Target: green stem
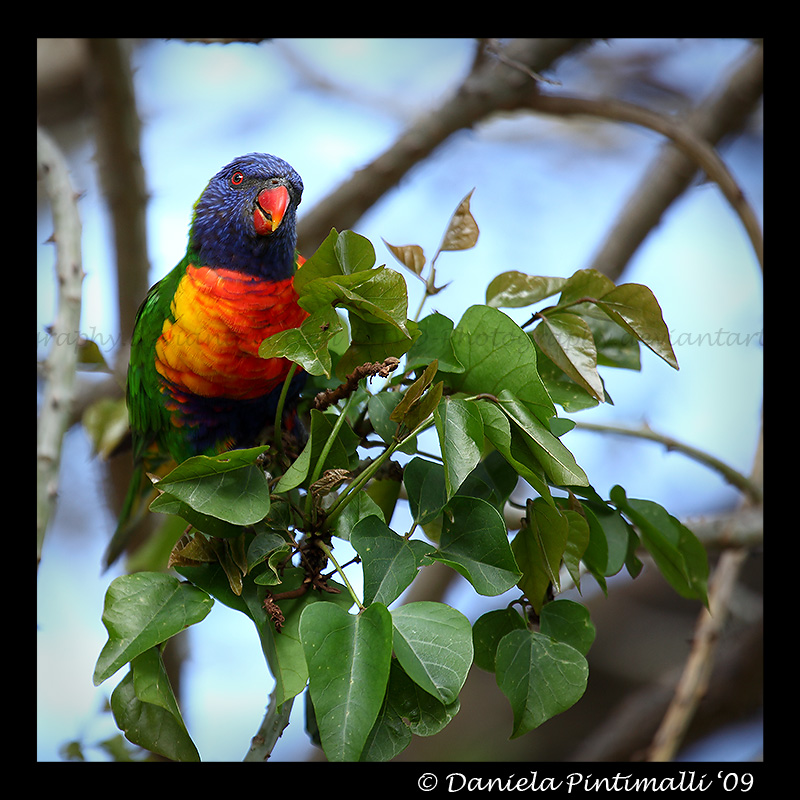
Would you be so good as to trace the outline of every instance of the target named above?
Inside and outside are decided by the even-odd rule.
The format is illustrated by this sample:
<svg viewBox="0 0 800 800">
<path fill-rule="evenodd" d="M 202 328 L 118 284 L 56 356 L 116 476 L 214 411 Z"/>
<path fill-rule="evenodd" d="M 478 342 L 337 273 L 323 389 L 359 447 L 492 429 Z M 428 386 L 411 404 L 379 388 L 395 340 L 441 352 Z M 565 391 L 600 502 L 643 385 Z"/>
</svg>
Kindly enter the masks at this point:
<svg viewBox="0 0 800 800">
<path fill-rule="evenodd" d="M 279 453 L 283 455 L 283 449 L 281 431 L 283 414 L 283 410 L 288 392 L 289 386 L 293 378 L 297 368 L 297 363 L 292 363 L 283 384 L 281 392 L 276 409 L 274 426 L 275 434 L 275 443 Z"/>
<path fill-rule="evenodd" d="M 310 490 L 310 486 L 319 479 L 323 466 L 334 443 L 346 419 L 346 415 L 352 404 L 355 394 L 354 392 L 347 400 L 343 409 L 336 419 L 332 431 L 325 443 L 318 459 L 316 463 L 309 482 L 309 490 L 306 497 L 306 516 L 310 515 L 312 511 L 312 494 Z"/>
<path fill-rule="evenodd" d="M 293 698 L 287 700 L 279 707 L 277 703 L 277 685 L 271 694 L 268 709 L 256 735 L 252 738 L 250 747 L 243 760 L 247 762 L 263 762 L 269 758 L 278 739 L 288 724 L 293 702 Z"/>
<path fill-rule="evenodd" d="M 424 420 L 412 431 L 402 439 L 393 441 L 349 486 L 339 497 L 327 514 L 328 522 L 342 511 L 356 493 L 361 490 L 364 486 L 378 470 L 383 463 L 398 449 L 415 436 L 432 424 L 432 414 Z"/>
<path fill-rule="evenodd" d="M 365 608 L 359 599 L 342 568 L 334 557 L 330 547 L 326 543 L 319 539 L 317 543 L 332 563 L 333 563 L 336 570 L 343 580 L 350 594 L 354 601 L 358 606 L 361 611 Z"/>
</svg>

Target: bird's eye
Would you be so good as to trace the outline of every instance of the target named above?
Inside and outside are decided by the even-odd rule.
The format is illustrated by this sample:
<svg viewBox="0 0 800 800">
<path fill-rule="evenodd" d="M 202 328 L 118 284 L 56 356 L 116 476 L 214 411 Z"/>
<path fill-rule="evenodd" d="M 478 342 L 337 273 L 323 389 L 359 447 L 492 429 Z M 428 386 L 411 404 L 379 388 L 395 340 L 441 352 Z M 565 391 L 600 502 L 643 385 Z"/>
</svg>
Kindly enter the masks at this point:
<svg viewBox="0 0 800 800">
<path fill-rule="evenodd" d="M 244 179 L 244 174 L 240 171 L 236 171 L 231 175 L 230 180 L 231 185 L 235 186 L 239 186 L 243 183 Z"/>
</svg>

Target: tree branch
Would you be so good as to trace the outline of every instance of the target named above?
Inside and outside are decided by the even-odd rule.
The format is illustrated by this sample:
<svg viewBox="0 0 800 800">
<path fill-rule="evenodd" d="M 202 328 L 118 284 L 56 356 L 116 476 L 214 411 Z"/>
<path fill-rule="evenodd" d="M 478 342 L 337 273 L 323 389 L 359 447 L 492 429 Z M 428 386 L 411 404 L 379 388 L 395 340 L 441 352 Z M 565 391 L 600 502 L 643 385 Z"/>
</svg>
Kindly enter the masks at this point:
<svg viewBox="0 0 800 800">
<path fill-rule="evenodd" d="M 531 108 L 565 116 L 579 114 L 592 115 L 621 122 L 627 122 L 651 129 L 669 138 L 674 145 L 712 180 L 716 183 L 741 220 L 750 239 L 759 262 L 763 270 L 763 241 L 759 222 L 743 193 L 725 164 L 711 145 L 701 138 L 687 125 L 664 115 L 636 105 L 612 99 L 597 100 L 570 96 L 548 96 L 540 95 L 533 100 Z"/>
<path fill-rule="evenodd" d="M 672 203 L 689 185 L 697 171 L 697 162 L 673 146 L 666 146 L 661 154 L 647 169 L 635 191 L 631 195 L 589 266 L 615 279 L 619 277 L 633 254 Z M 703 100 L 684 120 L 685 130 L 711 145 L 715 145 L 725 136 L 741 129 L 758 104 L 763 93 L 763 45 L 757 42 L 723 85 Z"/>
<path fill-rule="evenodd" d="M 458 131 L 472 126 L 496 112 L 527 108 L 540 83 L 524 70 L 538 74 L 550 68 L 561 57 L 590 40 L 582 39 L 518 39 L 512 41 L 502 50 L 503 58 L 487 57 L 476 58 L 472 70 L 455 93 L 438 108 L 430 111 L 408 128 L 393 145 L 364 168 L 359 170 L 302 218 L 298 226 L 298 248 L 304 252 L 313 252 L 334 224 L 339 230 L 349 228 L 415 165 L 427 157 L 448 138 Z"/>
<path fill-rule="evenodd" d="M 598 424 L 582 422 L 576 422 L 576 428 L 582 430 L 621 435 L 649 440 L 662 444 L 669 450 L 676 450 L 718 472 L 729 482 L 745 494 L 752 502 L 758 504 L 763 500 L 760 487 L 739 472 L 715 457 L 699 449 L 666 435 L 658 433 L 646 426 L 635 428 L 606 424 Z"/>
<path fill-rule="evenodd" d="M 121 338 L 129 343 L 138 306 L 149 288 L 149 262 L 147 246 L 146 208 L 148 196 L 140 152 L 140 121 L 137 112 L 128 46 L 120 39 L 101 39 L 91 38 L 86 41 L 91 61 L 90 71 L 99 172 L 104 193 L 110 209 L 114 235 L 117 269 L 117 283 Z M 119 369 L 127 368 L 127 349 L 120 351 Z"/>
<path fill-rule="evenodd" d="M 729 602 L 734 591 L 741 568 L 748 555 L 747 549 L 731 549 L 723 552 L 715 570 L 709 590 L 709 608 L 703 610 L 698 620 L 691 650 L 671 703 L 654 738 L 648 757 L 649 761 L 658 762 L 671 761 L 681 745 L 700 701 L 707 691 L 715 659 L 717 644 L 728 614 Z"/>
<path fill-rule="evenodd" d="M 250 747 L 243 760 L 245 762 L 264 762 L 269 758 L 283 731 L 289 723 L 290 715 L 293 704 L 293 698 L 285 701 L 279 708 L 277 704 L 277 686 L 271 692 L 268 708 L 257 733 L 252 739 Z"/>
<path fill-rule="evenodd" d="M 730 611 L 730 604 L 739 576 L 748 554 L 747 549 L 729 549 L 722 553 L 709 586 L 709 606 L 701 611 L 697 622 L 691 650 L 672 700 L 652 742 L 647 759 L 656 762 L 669 761 L 674 757 L 682 743 L 700 702 L 706 694 L 714 665 L 720 638 Z M 761 483 L 763 479 L 763 426 L 762 428 L 751 474 L 754 482 Z"/>
<path fill-rule="evenodd" d="M 40 127 L 37 131 L 37 152 L 38 168 L 51 204 L 56 248 L 56 270 L 59 289 L 58 309 L 51 333 L 51 348 L 44 366 L 46 382 L 42 407 L 38 423 L 37 454 L 37 568 L 40 561 L 45 532 L 55 506 L 63 436 L 67 429 L 73 397 L 78 350 L 78 333 L 80 326 L 82 277 L 81 224 L 77 206 L 77 198 L 72 188 L 64 158 L 53 140 Z"/>
</svg>

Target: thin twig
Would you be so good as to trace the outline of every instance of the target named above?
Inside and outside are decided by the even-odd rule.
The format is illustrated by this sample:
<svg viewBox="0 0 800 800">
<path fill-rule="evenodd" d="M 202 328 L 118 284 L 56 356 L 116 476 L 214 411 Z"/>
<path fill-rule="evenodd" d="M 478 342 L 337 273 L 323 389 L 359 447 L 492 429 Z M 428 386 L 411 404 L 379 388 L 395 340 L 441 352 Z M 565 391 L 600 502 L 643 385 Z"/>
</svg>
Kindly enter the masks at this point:
<svg viewBox="0 0 800 800">
<path fill-rule="evenodd" d="M 647 168 L 588 265 L 614 279 L 619 277 L 633 254 L 656 225 L 672 203 L 685 191 L 697 173 L 697 163 L 676 147 L 666 146 Z M 694 135 L 712 146 L 743 128 L 760 101 L 763 91 L 763 45 L 756 42 L 725 78 L 684 117 L 683 122 Z"/>
<path fill-rule="evenodd" d="M 762 492 L 759 486 L 744 475 L 717 458 L 699 449 L 666 435 L 657 432 L 646 426 L 634 428 L 610 424 L 598 424 L 582 422 L 576 422 L 576 429 L 604 433 L 608 433 L 650 440 L 661 444 L 669 450 L 676 450 L 718 472 L 731 484 L 741 491 L 754 503 L 759 504 L 762 500 Z"/>
<path fill-rule="evenodd" d="M 478 58 L 461 85 L 440 106 L 421 115 L 392 145 L 369 164 L 338 185 L 334 191 L 303 216 L 298 225 L 298 247 L 301 252 L 313 251 L 328 234 L 333 223 L 339 230 L 350 227 L 406 174 L 413 167 L 424 160 L 454 133 L 473 126 L 494 113 L 525 108 L 530 100 L 530 95 L 538 91 L 540 84 L 520 68 L 539 74 L 551 68 L 558 59 L 591 41 L 587 39 L 514 39 L 502 49 L 505 60 L 513 62 L 513 67 L 496 58 Z"/>
<path fill-rule="evenodd" d="M 51 331 L 51 348 L 44 366 L 46 382 L 42 407 L 38 423 L 37 454 L 37 569 L 39 564 L 46 529 L 55 505 L 63 437 L 68 425 L 74 391 L 81 309 L 81 289 L 83 277 L 81 246 L 81 226 L 76 197 L 71 185 L 66 163 L 57 145 L 43 130 L 37 128 L 37 150 L 38 168 L 51 204 L 56 248 L 56 268 L 59 290 L 56 318 Z"/>
<path fill-rule="evenodd" d="M 591 115 L 621 122 L 627 122 L 653 130 L 666 137 L 687 156 L 716 183 L 740 219 L 748 235 L 760 265 L 763 270 L 763 239 L 760 225 L 754 211 L 727 167 L 711 145 L 695 134 L 689 126 L 677 120 L 637 105 L 613 99 L 598 100 L 581 97 L 536 95 L 531 102 L 531 108 L 563 116 L 577 114 Z"/>
</svg>

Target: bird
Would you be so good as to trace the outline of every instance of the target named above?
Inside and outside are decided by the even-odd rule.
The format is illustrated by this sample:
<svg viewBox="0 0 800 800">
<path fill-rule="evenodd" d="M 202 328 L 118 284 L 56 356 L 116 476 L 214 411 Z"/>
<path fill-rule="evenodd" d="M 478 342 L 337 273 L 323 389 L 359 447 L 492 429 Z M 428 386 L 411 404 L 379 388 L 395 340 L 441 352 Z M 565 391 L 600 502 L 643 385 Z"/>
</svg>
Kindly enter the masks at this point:
<svg viewBox="0 0 800 800">
<path fill-rule="evenodd" d="M 134 468 L 115 532 L 105 554 L 107 567 L 124 551 L 134 508 L 149 482 L 145 475 L 166 462 L 181 462 L 195 455 L 216 455 L 237 447 L 258 445 L 260 435 L 276 414 L 278 399 L 292 363 L 283 358 L 259 358 L 258 347 L 264 339 L 285 329 L 298 327 L 309 314 L 299 306 L 293 277 L 304 260 L 296 251 L 296 218 L 304 187 L 300 175 L 285 160 L 266 153 L 250 153 L 234 159 L 211 178 L 193 207 L 186 253 L 179 263 L 149 290 L 138 311 L 133 329 L 126 393 Z M 287 393 L 284 420 L 293 413 L 306 374 L 298 368 Z"/>
</svg>

